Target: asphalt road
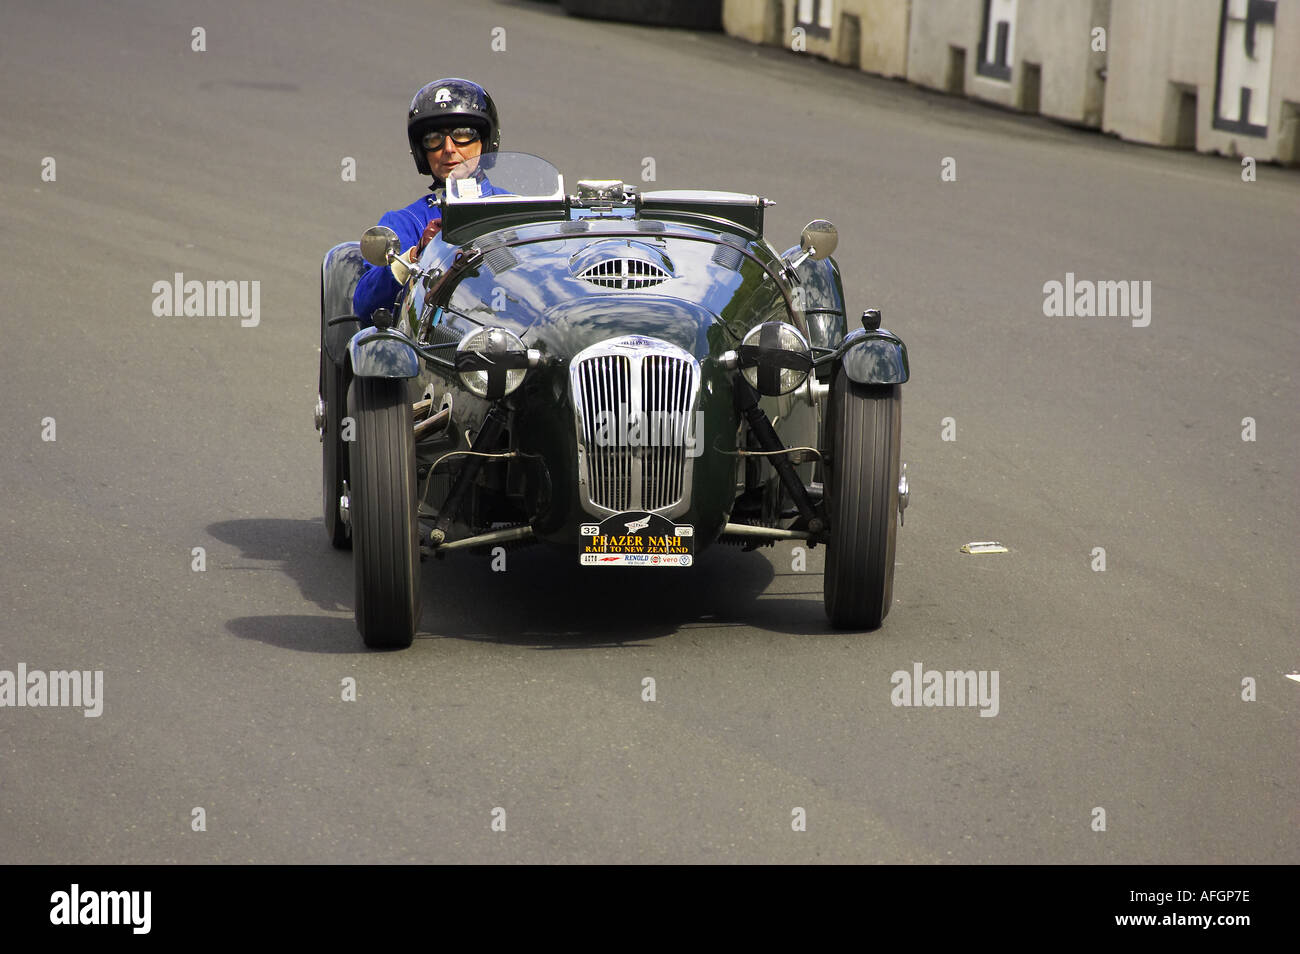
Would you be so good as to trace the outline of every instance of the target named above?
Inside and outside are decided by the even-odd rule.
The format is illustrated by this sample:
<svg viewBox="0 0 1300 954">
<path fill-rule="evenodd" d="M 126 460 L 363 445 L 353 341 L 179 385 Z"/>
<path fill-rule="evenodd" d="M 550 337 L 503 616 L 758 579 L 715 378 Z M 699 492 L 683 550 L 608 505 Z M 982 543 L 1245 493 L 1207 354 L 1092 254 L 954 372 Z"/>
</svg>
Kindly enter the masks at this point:
<svg viewBox="0 0 1300 954">
<path fill-rule="evenodd" d="M 1237 161 L 1152 150 L 996 111 L 730 39 L 570 19 L 544 3 L 226 2 L 53 3 L 9 0 L 0 32 L 0 183 L 3 316 L 0 670 L 103 670 L 103 715 L 66 708 L 0 708 L 0 860 L 11 862 L 1299 862 L 1296 672 L 1300 175 L 1264 166 L 1245 184 Z M 890 617 L 876 634 L 830 632 L 823 619 L 820 548 L 797 570 L 789 545 L 751 553 L 714 548 L 691 573 L 587 574 L 539 548 L 511 553 L 504 574 L 474 556 L 425 565 L 423 631 L 409 652 L 367 653 L 353 627 L 351 557 L 328 548 L 319 511 L 319 448 L 310 417 L 316 389 L 319 265 L 322 253 L 423 192 L 404 143 L 404 109 L 413 89 L 442 74 L 475 77 L 499 98 L 506 147 L 539 153 L 577 177 L 640 178 L 652 157 L 656 186 L 756 191 L 775 199 L 768 233 L 785 248 L 809 218 L 834 219 L 851 310 L 875 304 L 909 344 L 913 377 L 904 390 L 904 450 L 912 486 Z M 1076 279 L 1150 281 L 1150 321 L 1045 316 L 1043 284 Z M 153 284 L 187 278 L 260 282 L 259 321 L 155 316 Z M 998 673 L 998 709 L 894 706 L 892 673 L 926 669 Z M 1007 554 L 963 555 L 964 542 L 1002 541 Z M 943 157 L 956 159 L 957 181 L 940 181 Z"/>
</svg>

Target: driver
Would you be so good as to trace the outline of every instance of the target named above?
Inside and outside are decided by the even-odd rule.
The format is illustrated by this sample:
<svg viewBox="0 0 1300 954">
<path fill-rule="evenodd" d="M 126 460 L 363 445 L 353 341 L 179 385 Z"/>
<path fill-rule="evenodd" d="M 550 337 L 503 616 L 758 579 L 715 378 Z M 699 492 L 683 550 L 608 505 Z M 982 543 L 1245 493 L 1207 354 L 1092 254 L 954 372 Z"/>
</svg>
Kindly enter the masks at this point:
<svg viewBox="0 0 1300 954">
<path fill-rule="evenodd" d="M 407 207 L 385 213 L 377 224 L 391 228 L 402 242 L 404 260 L 414 263 L 425 246 L 440 228 L 440 194 L 449 173 L 461 162 L 499 149 L 500 131 L 498 112 L 490 95 L 478 84 L 459 78 L 444 78 L 426 85 L 415 94 L 408 113 L 407 130 L 411 153 L 419 173 L 433 176 L 432 194 L 418 199 Z M 367 263 L 354 292 L 353 307 L 363 326 L 373 324 L 373 312 L 379 307 L 391 307 L 402 289 L 389 268 L 372 266 Z M 489 185 L 484 194 L 501 192 Z"/>
</svg>

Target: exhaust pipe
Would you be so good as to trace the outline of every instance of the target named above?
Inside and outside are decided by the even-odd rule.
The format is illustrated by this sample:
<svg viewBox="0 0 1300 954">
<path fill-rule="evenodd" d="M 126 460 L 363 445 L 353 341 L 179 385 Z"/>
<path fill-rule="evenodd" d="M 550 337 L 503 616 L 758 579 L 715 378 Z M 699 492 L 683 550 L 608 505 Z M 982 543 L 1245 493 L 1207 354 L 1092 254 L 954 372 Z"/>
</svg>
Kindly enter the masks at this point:
<svg viewBox="0 0 1300 954">
<path fill-rule="evenodd" d="M 416 423 L 414 427 L 414 435 L 416 442 L 426 437 L 439 433 L 445 429 L 450 419 L 451 409 L 447 407 L 429 417 Z"/>
</svg>

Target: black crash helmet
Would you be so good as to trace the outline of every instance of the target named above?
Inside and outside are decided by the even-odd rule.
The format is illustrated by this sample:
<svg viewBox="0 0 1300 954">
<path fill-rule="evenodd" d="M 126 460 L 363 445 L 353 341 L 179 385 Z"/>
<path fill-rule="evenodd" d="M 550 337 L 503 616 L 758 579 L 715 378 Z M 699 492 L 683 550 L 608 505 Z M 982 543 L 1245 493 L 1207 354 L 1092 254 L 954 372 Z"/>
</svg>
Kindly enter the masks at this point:
<svg viewBox="0 0 1300 954">
<path fill-rule="evenodd" d="M 478 84 L 459 78 L 444 78 L 428 84 L 418 91 L 412 100 L 408 114 L 408 138 L 413 158 L 419 172 L 424 175 L 432 175 L 422 143 L 425 133 L 434 128 L 460 124 L 478 128 L 482 136 L 484 154 L 498 151 L 500 143 L 500 127 L 497 109 L 490 95 Z"/>
</svg>

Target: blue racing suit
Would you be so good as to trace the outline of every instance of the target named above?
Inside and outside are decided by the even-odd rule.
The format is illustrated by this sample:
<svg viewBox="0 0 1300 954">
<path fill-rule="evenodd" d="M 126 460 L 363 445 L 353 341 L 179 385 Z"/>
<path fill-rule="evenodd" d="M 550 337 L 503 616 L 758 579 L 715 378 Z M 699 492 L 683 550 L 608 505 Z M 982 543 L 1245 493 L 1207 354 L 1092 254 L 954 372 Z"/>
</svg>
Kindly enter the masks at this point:
<svg viewBox="0 0 1300 954">
<path fill-rule="evenodd" d="M 377 267 L 367 263 L 354 291 L 353 308 L 363 327 L 373 325 L 373 312 L 380 307 L 392 308 L 402 289 L 388 267 Z M 400 240 L 403 251 L 417 245 L 428 224 L 441 218 L 440 202 L 442 190 L 439 186 L 436 192 L 418 199 L 403 209 L 391 210 L 382 216 L 378 224 L 392 229 Z M 498 189 L 485 179 L 481 179 L 482 195 L 506 194 L 505 190 Z"/>
</svg>

